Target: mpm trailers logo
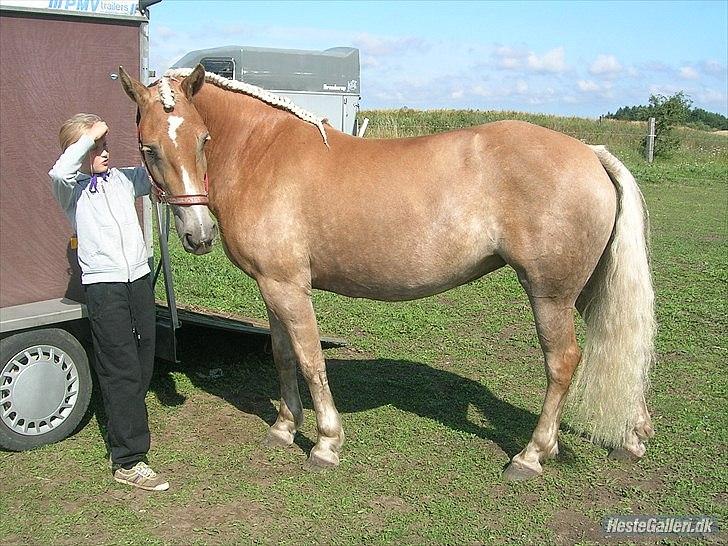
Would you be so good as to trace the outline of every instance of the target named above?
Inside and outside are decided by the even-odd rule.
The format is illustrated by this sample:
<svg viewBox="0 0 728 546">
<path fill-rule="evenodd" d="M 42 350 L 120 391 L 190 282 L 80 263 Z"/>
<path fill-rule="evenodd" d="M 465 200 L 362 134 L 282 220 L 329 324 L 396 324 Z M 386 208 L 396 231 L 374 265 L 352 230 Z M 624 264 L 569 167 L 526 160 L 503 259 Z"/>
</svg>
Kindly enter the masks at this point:
<svg viewBox="0 0 728 546">
<path fill-rule="evenodd" d="M 48 9 L 72 11 L 90 13 L 122 15 L 136 15 L 138 11 L 138 2 L 135 0 L 48 0 Z"/>
</svg>

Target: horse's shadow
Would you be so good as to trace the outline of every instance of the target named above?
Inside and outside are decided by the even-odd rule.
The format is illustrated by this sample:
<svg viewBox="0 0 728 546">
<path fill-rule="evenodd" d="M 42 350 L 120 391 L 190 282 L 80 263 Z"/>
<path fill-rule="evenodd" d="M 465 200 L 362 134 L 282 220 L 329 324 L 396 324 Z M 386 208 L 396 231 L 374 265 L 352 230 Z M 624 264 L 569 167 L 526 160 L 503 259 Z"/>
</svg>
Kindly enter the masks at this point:
<svg viewBox="0 0 728 546">
<path fill-rule="evenodd" d="M 513 405 L 497 397 L 483 384 L 450 372 L 407 360 L 375 359 L 335 359 L 327 358 L 328 378 L 337 408 L 343 414 L 356 413 L 390 405 L 404 411 L 437 421 L 452 429 L 492 441 L 511 457 L 525 447 L 538 419 L 536 414 Z M 277 401 L 279 397 L 278 380 L 268 338 L 244 336 L 238 334 L 198 328 L 186 330 L 183 326 L 179 336 L 179 364 L 159 363 L 151 389 L 164 405 L 177 405 L 185 399 L 176 392 L 171 371 L 185 373 L 195 386 L 227 401 L 243 412 L 257 416 L 272 425 L 277 417 Z M 305 382 L 299 375 L 299 388 L 304 407 L 313 408 Z M 296 444 L 307 453 L 314 446 L 313 441 L 302 434 L 296 434 Z M 468 414 L 471 405 L 476 409 L 477 423 L 468 418 Z"/>
</svg>

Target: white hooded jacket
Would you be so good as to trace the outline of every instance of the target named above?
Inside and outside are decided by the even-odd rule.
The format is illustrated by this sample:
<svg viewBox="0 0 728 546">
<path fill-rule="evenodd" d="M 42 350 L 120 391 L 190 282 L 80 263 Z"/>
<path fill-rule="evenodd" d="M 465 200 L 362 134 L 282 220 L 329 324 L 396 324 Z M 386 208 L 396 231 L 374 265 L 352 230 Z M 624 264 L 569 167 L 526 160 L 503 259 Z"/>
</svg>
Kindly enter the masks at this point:
<svg viewBox="0 0 728 546">
<path fill-rule="evenodd" d="M 54 196 L 66 213 L 77 234 L 78 242 L 78 260 L 82 273 L 82 285 L 103 282 L 131 282 L 149 273 L 148 256 L 141 228 L 136 214 L 135 203 L 136 197 L 150 194 L 150 183 L 145 167 L 110 169 L 105 180 L 98 179 L 95 192 L 92 187 L 90 175 L 79 171 L 85 157 L 94 145 L 94 139 L 84 134 L 80 139 L 66 149 L 49 172 Z"/>
</svg>

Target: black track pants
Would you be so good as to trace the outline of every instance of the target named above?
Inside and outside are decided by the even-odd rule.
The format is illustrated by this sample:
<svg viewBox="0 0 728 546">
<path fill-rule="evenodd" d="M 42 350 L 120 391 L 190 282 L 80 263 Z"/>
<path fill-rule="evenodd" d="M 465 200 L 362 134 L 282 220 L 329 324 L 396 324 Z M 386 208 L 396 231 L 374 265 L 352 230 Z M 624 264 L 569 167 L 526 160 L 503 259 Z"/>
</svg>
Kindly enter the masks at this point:
<svg viewBox="0 0 728 546">
<path fill-rule="evenodd" d="M 86 295 L 94 349 L 94 365 L 98 377 L 108 421 L 108 440 L 111 450 L 111 457 L 114 464 L 127 466 L 143 459 L 149 450 L 150 436 L 145 398 L 152 377 L 155 351 L 155 303 L 149 275 L 130 283 L 98 283 L 86 285 Z"/>
</svg>

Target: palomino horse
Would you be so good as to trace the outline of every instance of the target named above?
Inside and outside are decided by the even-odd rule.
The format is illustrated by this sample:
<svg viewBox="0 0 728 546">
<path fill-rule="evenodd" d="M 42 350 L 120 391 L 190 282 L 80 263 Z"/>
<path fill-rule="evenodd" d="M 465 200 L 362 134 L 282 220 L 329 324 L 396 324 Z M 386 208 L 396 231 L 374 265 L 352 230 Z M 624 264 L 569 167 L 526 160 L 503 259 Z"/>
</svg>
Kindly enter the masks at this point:
<svg viewBox="0 0 728 546">
<path fill-rule="evenodd" d="M 257 282 L 267 308 L 281 393 L 279 413 L 267 436 L 268 444 L 290 446 L 304 417 L 295 374 L 298 364 L 311 392 L 319 434 L 306 465 L 310 467 L 337 466 L 345 434 L 329 388 L 311 296 L 313 287 L 349 296 L 391 301 L 410 300 L 435 294 L 478 278 L 507 264 L 513 268 L 529 298 L 545 363 L 548 382 L 542 412 L 530 441 L 505 470 L 507 478 L 520 479 L 543 473 L 541 463 L 558 452 L 557 434 L 567 393 L 572 386 L 575 409 L 593 439 L 615 448 L 615 455 L 641 458 L 652 429 L 644 398 L 654 339 L 653 295 L 646 240 L 646 215 L 641 194 L 630 172 L 602 147 L 591 147 L 565 135 L 523 122 L 499 122 L 425 137 L 398 139 L 362 139 L 338 132 L 311 113 L 259 88 L 206 73 L 200 64 L 193 70 L 174 70 L 148 89 L 120 69 L 124 90 L 138 105 L 139 144 L 145 162 L 163 197 L 173 206 L 183 246 L 192 253 L 209 251 L 215 229 L 205 207 L 216 217 L 228 258 Z M 588 334 L 582 355 L 575 339 L 574 308 L 584 316 Z"/>
</svg>

